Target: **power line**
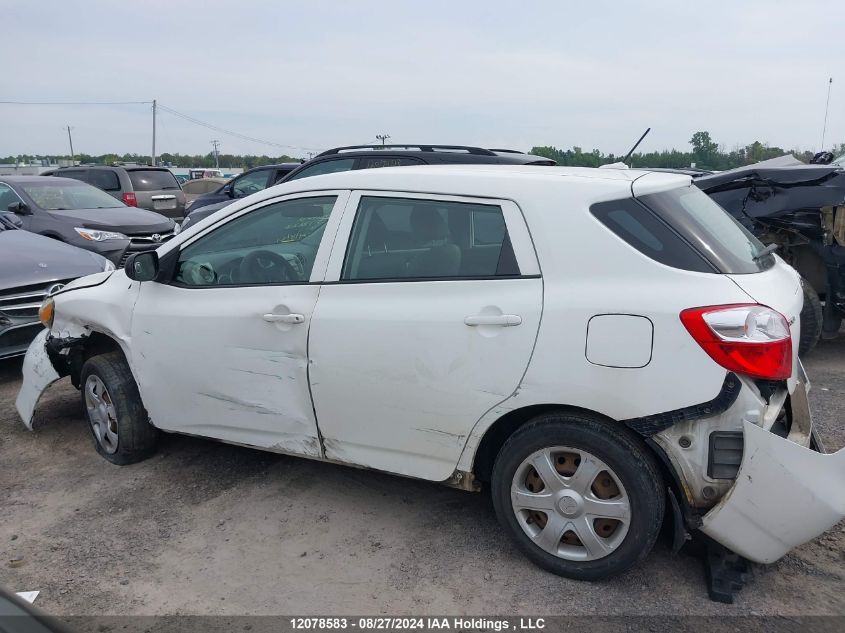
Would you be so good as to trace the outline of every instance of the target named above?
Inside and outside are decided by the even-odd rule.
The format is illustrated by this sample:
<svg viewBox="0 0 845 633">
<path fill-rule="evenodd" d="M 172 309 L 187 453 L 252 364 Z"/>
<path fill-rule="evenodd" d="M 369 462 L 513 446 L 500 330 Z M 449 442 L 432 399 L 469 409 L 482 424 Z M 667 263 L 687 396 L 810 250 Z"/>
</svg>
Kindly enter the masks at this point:
<svg viewBox="0 0 845 633">
<path fill-rule="evenodd" d="M 209 129 L 251 142 L 282 148 L 294 149 L 306 151 L 319 151 L 315 148 L 295 146 L 275 142 L 246 135 L 202 121 L 191 116 L 177 111 L 159 103 L 158 108 L 163 111 Z"/>
<path fill-rule="evenodd" d="M 0 101 L 0 104 L 27 105 L 142 105 L 140 104 L 147 105 L 152 103 L 152 101 L 126 101 L 104 102 L 45 102 L 23 101 Z"/>
</svg>

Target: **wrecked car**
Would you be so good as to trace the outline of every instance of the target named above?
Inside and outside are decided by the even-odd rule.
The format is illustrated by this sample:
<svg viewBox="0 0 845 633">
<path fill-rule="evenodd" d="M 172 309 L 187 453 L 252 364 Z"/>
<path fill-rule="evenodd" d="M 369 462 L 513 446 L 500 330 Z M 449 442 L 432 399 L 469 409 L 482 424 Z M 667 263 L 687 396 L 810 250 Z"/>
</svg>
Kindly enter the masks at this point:
<svg viewBox="0 0 845 633">
<path fill-rule="evenodd" d="M 789 155 L 744 167 L 697 178 L 694 183 L 730 213 L 766 245 L 777 245 L 779 254 L 800 273 L 804 281 L 805 305 L 802 317 L 801 354 L 806 353 L 815 345 L 820 336 L 833 337 L 839 331 L 845 309 L 845 171 L 840 164 L 820 165 L 806 165 Z"/>
<path fill-rule="evenodd" d="M 49 384 L 66 375 L 78 389 L 98 453 L 115 464 L 134 463 L 153 454 L 160 432 L 174 432 L 442 483 L 469 491 L 489 489 L 501 525 L 530 560 L 554 573 L 586 581 L 614 576 L 642 560 L 652 548 L 667 512 L 676 532 L 699 530 L 743 557 L 766 564 L 823 532 L 845 515 L 845 452 L 820 453 L 806 395 L 809 384 L 797 355 L 802 299 L 798 274 L 683 176 L 629 170 L 467 165 L 349 171 L 284 183 L 243 199 L 201 220 L 155 251 L 134 254 L 120 272 L 98 274 L 70 284 L 41 306 L 45 329 L 28 349 L 16 406 L 25 424 L 32 429 L 37 401 Z"/>
</svg>

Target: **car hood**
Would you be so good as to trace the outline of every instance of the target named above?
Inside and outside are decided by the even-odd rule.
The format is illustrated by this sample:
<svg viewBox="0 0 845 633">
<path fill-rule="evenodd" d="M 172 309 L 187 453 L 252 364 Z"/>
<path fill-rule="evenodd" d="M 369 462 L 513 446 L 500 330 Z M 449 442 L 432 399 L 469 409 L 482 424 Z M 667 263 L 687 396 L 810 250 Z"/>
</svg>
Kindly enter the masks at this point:
<svg viewBox="0 0 845 633">
<path fill-rule="evenodd" d="M 2 230 L 0 234 L 0 291 L 17 287 L 45 283 L 56 280 L 62 280 L 102 272 L 106 260 L 98 255 L 53 239 L 22 230 Z"/>
<path fill-rule="evenodd" d="M 123 233 L 163 233 L 171 231 L 175 225 L 173 221 L 155 212 L 133 207 L 114 207 L 114 208 L 57 210 L 48 212 L 54 217 L 68 222 L 72 222 L 77 226 L 93 229 L 116 231 Z"/>
</svg>

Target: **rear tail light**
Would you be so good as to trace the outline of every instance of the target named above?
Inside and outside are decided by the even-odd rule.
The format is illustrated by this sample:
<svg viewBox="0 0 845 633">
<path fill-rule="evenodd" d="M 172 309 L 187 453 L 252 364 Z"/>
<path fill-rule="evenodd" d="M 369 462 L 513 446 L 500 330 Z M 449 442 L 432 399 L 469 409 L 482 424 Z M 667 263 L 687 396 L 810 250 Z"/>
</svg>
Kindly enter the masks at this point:
<svg viewBox="0 0 845 633">
<path fill-rule="evenodd" d="M 128 206 L 137 207 L 137 201 L 136 196 L 134 192 L 124 192 L 122 195 L 122 201 Z"/>
<path fill-rule="evenodd" d="M 782 314 L 768 307 L 756 304 L 735 304 L 687 309 L 680 313 L 680 319 L 695 340 L 713 360 L 726 369 L 753 377 L 772 380 L 781 380 L 789 378 L 792 372 L 792 340 L 788 322 Z"/>
</svg>

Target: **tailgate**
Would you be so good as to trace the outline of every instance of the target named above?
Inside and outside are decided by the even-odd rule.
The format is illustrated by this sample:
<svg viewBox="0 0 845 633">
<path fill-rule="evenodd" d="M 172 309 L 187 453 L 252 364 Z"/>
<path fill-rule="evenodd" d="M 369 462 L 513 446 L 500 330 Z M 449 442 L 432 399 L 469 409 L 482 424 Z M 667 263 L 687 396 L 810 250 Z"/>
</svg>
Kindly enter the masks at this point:
<svg viewBox="0 0 845 633">
<path fill-rule="evenodd" d="M 803 294 L 798 273 L 779 257 L 775 256 L 776 264 L 768 270 L 763 272 L 747 274 L 732 274 L 726 275 L 756 302 L 767 306 L 776 310 L 785 316 L 790 325 L 793 348 L 793 372 L 789 382 L 789 389 L 791 393 L 797 374 L 797 363 L 800 334 L 800 315 L 803 305 Z"/>
</svg>

